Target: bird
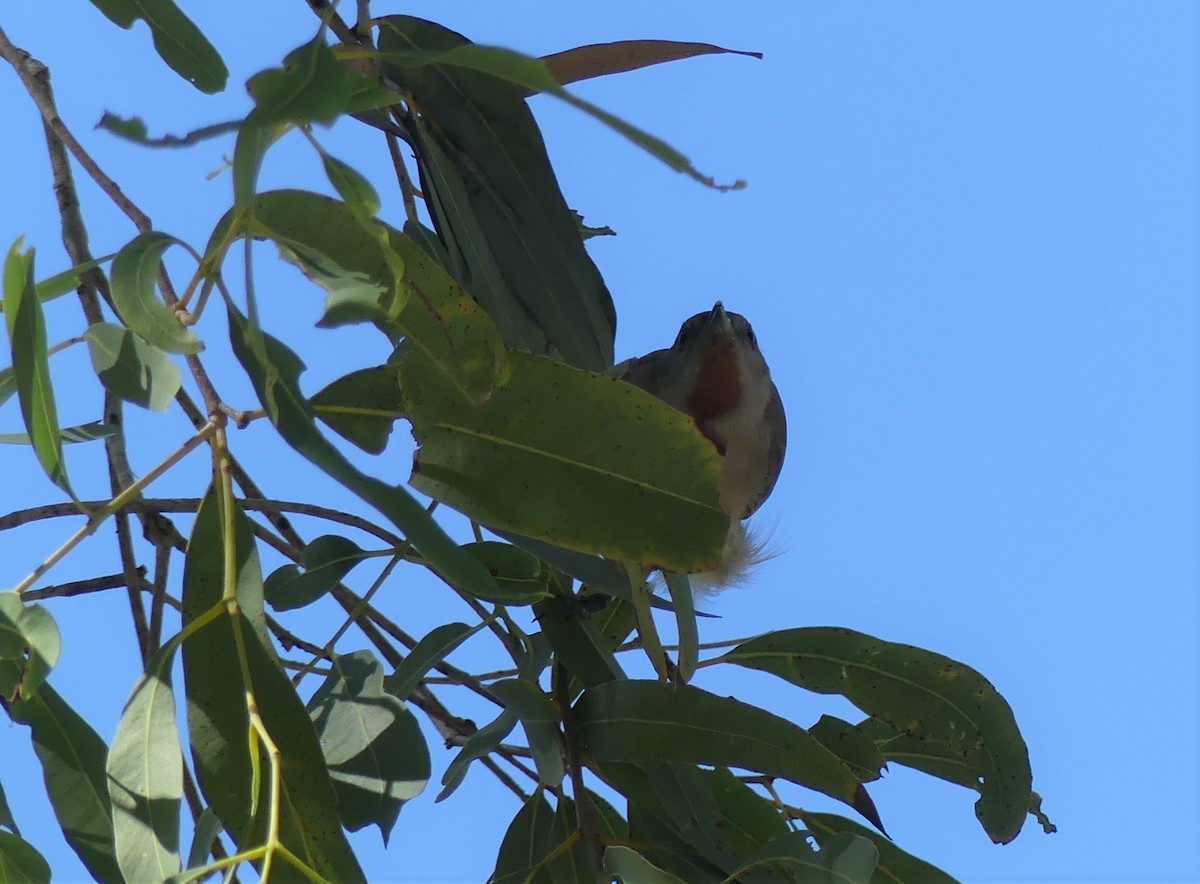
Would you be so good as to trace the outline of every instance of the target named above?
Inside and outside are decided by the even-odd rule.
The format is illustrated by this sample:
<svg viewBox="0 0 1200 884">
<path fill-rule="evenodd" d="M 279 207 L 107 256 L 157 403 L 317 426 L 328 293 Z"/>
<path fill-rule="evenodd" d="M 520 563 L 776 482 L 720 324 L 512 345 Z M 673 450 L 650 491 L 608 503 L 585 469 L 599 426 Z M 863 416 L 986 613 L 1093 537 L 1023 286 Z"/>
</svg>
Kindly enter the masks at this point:
<svg viewBox="0 0 1200 884">
<path fill-rule="evenodd" d="M 700 432 L 712 443 L 721 457 L 719 480 L 719 503 L 732 522 L 720 565 L 713 573 L 692 580 L 710 591 L 743 582 L 752 566 L 769 557 L 742 524 L 761 507 L 776 485 L 784 460 L 787 439 L 786 416 L 781 398 L 750 323 L 743 315 L 727 311 L 719 300 L 709 311 L 698 313 L 684 321 L 672 346 L 628 360 L 617 367 L 617 377 L 646 391 L 691 417 Z"/>
</svg>

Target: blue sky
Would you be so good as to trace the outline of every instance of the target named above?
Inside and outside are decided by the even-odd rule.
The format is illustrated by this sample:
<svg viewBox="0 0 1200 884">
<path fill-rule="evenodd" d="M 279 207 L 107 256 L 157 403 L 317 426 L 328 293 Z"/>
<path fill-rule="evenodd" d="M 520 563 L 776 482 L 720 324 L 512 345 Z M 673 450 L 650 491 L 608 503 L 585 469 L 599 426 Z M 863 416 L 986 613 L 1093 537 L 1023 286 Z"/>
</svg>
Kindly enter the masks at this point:
<svg viewBox="0 0 1200 884">
<path fill-rule="evenodd" d="M 569 204 L 619 235 L 589 243 L 618 305 L 618 358 L 669 344 L 682 320 L 718 299 L 753 322 L 789 412 L 790 444 L 781 482 L 758 516 L 782 551 L 749 586 L 721 596 L 701 640 L 717 640 L 793 625 L 841 625 L 941 652 L 981 670 L 1011 702 L 1030 749 L 1035 787 L 1060 832 L 1045 837 L 1032 822 L 1012 845 L 993 847 L 973 818 L 971 794 L 896 768 L 871 790 L 897 843 L 966 881 L 1190 881 L 1200 878 L 1197 659 L 1197 9 L 1191 2 L 1152 3 L 659 4 L 411 3 L 403 6 L 483 41 L 541 54 L 589 42 L 645 37 L 706 41 L 765 53 L 764 60 L 712 56 L 577 85 L 577 93 L 665 138 L 719 180 L 747 179 L 747 190 L 719 195 L 675 174 L 590 120 L 544 96 L 532 100 Z M 88 4 L 12 6 L 0 18 L 11 39 L 50 65 L 64 120 L 160 228 L 201 245 L 229 199 L 228 175 L 209 180 L 232 144 L 214 141 L 184 153 L 150 153 L 91 129 L 104 110 L 144 116 L 153 132 L 179 132 L 246 112 L 243 80 L 312 35 L 315 21 L 300 4 L 273 0 L 239 7 L 185 3 L 233 71 L 226 95 L 206 99 L 161 66 L 143 28 L 119 32 Z M 477 770 L 462 790 L 435 807 L 432 788 L 405 808 L 386 854 L 372 831 L 354 838 L 373 881 L 483 880 L 516 801 Z M 137 671 L 123 602 L 115 595 L 53 603 L 67 647 L 53 684 L 108 738 Z M 0 176 L 0 241 L 36 244 L 41 275 L 65 269 L 39 123 L 14 75 L 0 71 L 7 162 Z M 309 387 L 387 355 L 368 334 L 313 332 L 322 299 L 291 271 L 261 268 L 269 326 L 310 356 Z M 66 881 L 83 875 L 44 805 L 24 728 L 0 726 L 0 777 L 22 827 Z M 767 678 L 705 669 L 700 686 L 760 703 L 805 724 L 849 707 L 782 688 Z M 273 494 L 347 501 L 319 477 L 296 485 L 299 464 L 256 425 L 233 442 Z M 415 634 L 469 611 L 416 580 L 396 586 L 392 611 Z M 67 536 L 64 524 L 0 533 L 0 559 L 15 582 Z M 3 510 L 56 498 L 26 450 L 3 448 Z M 383 146 L 350 121 L 321 136 L 328 149 L 385 185 L 390 179 Z M 263 185 L 323 188 L 318 164 L 297 140 L 269 159 Z M 133 233 L 88 183 L 80 187 L 96 253 L 112 252 Z M 143 471 L 185 436 L 183 419 L 131 415 L 133 426 L 153 435 L 134 462 Z M 68 392 L 87 355 L 69 352 L 54 364 L 65 418 L 94 419 L 94 399 Z M 104 533 L 51 576 L 56 582 L 114 569 Z M 395 455 L 374 469 L 404 480 L 407 432 L 399 428 Z M 221 379 L 229 398 L 252 404 L 248 386 L 231 374 Z M 72 450 L 76 476 L 98 468 L 97 452 Z M 76 318 L 66 298 L 49 309 L 61 333 Z M 169 479 L 158 493 L 197 493 L 183 478 Z M 224 328 L 216 320 L 205 333 L 217 357 Z M 3 432 L 19 421 L 13 404 L 0 411 Z M 313 613 L 307 628 L 328 630 L 329 611 Z M 387 193 L 384 216 L 402 218 L 399 200 Z M 431 736 L 436 771 L 449 759 Z"/>
</svg>

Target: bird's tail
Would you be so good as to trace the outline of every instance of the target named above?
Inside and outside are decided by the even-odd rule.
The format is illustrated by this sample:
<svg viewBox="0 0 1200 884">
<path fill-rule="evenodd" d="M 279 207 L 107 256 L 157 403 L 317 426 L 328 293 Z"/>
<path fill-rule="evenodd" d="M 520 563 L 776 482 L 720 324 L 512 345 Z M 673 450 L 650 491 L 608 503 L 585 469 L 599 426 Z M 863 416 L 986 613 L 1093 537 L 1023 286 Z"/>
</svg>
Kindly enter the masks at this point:
<svg viewBox="0 0 1200 884">
<path fill-rule="evenodd" d="M 688 575 L 695 595 L 701 597 L 712 597 L 726 589 L 747 583 L 758 566 L 777 556 L 781 552 L 772 544 L 772 532 L 759 526 L 750 527 L 746 521 L 733 520 L 725 541 L 720 562 L 715 570 Z"/>
</svg>

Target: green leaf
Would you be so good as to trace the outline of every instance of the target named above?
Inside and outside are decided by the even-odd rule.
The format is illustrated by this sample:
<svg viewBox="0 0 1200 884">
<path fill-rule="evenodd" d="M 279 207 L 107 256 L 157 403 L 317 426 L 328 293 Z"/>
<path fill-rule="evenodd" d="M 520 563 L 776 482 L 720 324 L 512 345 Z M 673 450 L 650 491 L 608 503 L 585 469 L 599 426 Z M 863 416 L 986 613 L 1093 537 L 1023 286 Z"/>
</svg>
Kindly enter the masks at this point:
<svg viewBox="0 0 1200 884">
<path fill-rule="evenodd" d="M 339 62 L 325 41 L 323 28 L 314 38 L 289 53 L 280 68 L 264 70 L 252 76 L 247 83 L 247 88 L 257 105 L 247 122 L 259 126 L 290 122 L 312 121 L 329 124 L 343 113 L 394 102 L 395 96 L 375 81 Z"/>
<path fill-rule="evenodd" d="M 125 706 L 108 756 L 107 769 L 108 791 L 112 803 L 114 835 L 118 863 L 127 881 L 161 881 L 180 871 L 179 842 L 179 815 L 183 784 L 181 750 L 176 723 L 176 706 L 171 681 L 171 667 L 177 645 L 172 642 L 160 649 L 147 663 L 146 671 L 135 685 Z"/>
<path fill-rule="evenodd" d="M 382 365 L 357 370 L 335 380 L 310 398 L 316 416 L 343 438 L 370 454 L 379 454 L 384 451 L 396 419 L 403 416 L 403 402 L 399 385 L 399 367 L 394 365 Z"/>
<path fill-rule="evenodd" d="M 70 444 L 93 441 L 113 435 L 117 432 L 117 428 L 113 425 L 98 421 L 71 427 L 63 428 L 58 431 L 59 441 L 64 444 Z M 0 435 L 0 444 L 27 445 L 33 444 L 28 433 L 6 433 Z"/>
<path fill-rule="evenodd" d="M 729 848 L 735 855 L 748 856 L 771 841 L 786 834 L 790 829 L 774 803 L 740 780 L 723 766 L 710 770 L 699 770 L 699 777 L 708 787 L 714 799 L 722 834 L 727 841 Z"/>
<path fill-rule="evenodd" d="M 43 684 L 34 696 L 9 702 L 9 712 L 14 721 L 30 726 L 34 749 L 41 763 L 47 794 L 66 840 L 92 876 L 102 882 L 118 882 L 123 880 L 115 855 L 111 803 L 107 792 L 104 768 L 108 749 L 95 731 L 47 684 Z M 0 682 L 13 677 L 16 664 L 10 661 L 0 661 L 0 670 L 8 670 L 7 675 L 0 674 Z"/>
<path fill-rule="evenodd" d="M 932 865 L 903 851 L 889 839 L 885 838 L 855 822 L 833 814 L 801 811 L 801 820 L 822 848 L 831 843 L 834 837 L 844 833 L 852 834 L 871 841 L 878 851 L 878 865 L 871 879 L 871 884 L 891 884 L 901 882 L 910 882 L 922 884 L 956 884 L 954 878 Z"/>
<path fill-rule="evenodd" d="M 378 195 L 367 179 L 355 169 L 339 159 L 323 153 L 322 158 L 323 167 L 327 177 L 341 198 L 360 222 L 377 214 L 381 206 Z"/>
<path fill-rule="evenodd" d="M 482 541 L 464 545 L 464 549 L 480 561 L 495 580 L 498 592 L 485 598 L 490 601 L 508 605 L 528 605 L 552 595 L 553 575 L 540 559 L 524 550 L 510 544 L 493 541 Z"/>
<path fill-rule="evenodd" d="M 212 851 L 212 843 L 222 831 L 222 823 L 211 807 L 205 807 L 195 825 L 192 844 L 188 854 L 187 863 L 187 868 L 192 869 L 205 864 Z"/>
<path fill-rule="evenodd" d="M 12 369 L 25 426 L 42 468 L 53 483 L 72 496 L 62 451 L 58 418 L 49 371 L 45 322 L 33 283 L 34 253 L 32 249 L 21 254 L 19 241 L 10 248 L 5 260 L 3 275 L 3 294 L 4 310 L 12 357 Z"/>
<path fill-rule="evenodd" d="M 1031 800 L 1031 775 L 1027 750 L 1008 704 L 984 677 L 969 667 L 941 655 L 906 645 L 888 642 L 850 630 L 827 627 L 810 627 L 769 633 L 739 645 L 721 659 L 771 673 L 810 691 L 841 694 L 858 708 L 903 734 L 949 745 L 973 773 L 982 794 L 975 807 L 977 817 L 993 842 L 1008 843 L 1019 833 Z"/>
<path fill-rule="evenodd" d="M 181 375 L 173 361 L 159 348 L 142 340 L 128 329 L 109 323 L 97 323 L 90 326 L 84 336 L 87 341 L 93 367 L 105 388 L 126 401 L 157 411 L 165 411 L 181 386 Z"/>
<path fill-rule="evenodd" d="M 202 126 L 181 135 L 168 134 L 150 138 L 148 129 L 143 119 L 135 116 L 127 118 L 105 110 L 96 127 L 143 146 L 153 148 L 179 148 L 186 147 L 239 130 L 242 120 L 236 120 Z"/>
<path fill-rule="evenodd" d="M 664 572 L 665 581 L 675 610 L 678 633 L 679 647 L 677 668 L 680 680 L 685 683 L 690 681 L 698 660 L 698 646 L 699 640 L 692 588 L 686 574 Z"/>
<path fill-rule="evenodd" d="M 212 94 L 224 89 L 228 75 L 228 71 L 220 55 L 204 35 L 172 0 L 92 0 L 93 5 L 114 23 L 125 29 L 129 30 L 137 19 L 143 19 L 149 27 L 157 53 L 174 71 L 202 92 Z"/>
<path fill-rule="evenodd" d="M 372 823 L 379 827 L 385 846 L 403 804 L 423 791 L 430 775 L 430 756 L 416 719 L 400 700 L 385 691 L 382 667 L 369 651 L 334 656 L 331 672 L 308 704 L 317 729 L 338 800 L 338 810 L 343 826 L 354 832 Z"/>
<path fill-rule="evenodd" d="M 534 792 L 514 817 L 505 834 L 498 852 L 496 865 L 488 884 L 543 884 L 551 880 L 537 875 L 547 856 L 561 841 L 556 830 L 556 815 L 540 789 Z"/>
<path fill-rule="evenodd" d="M 393 696 L 404 701 L 429 671 L 476 631 L 464 623 L 454 622 L 437 626 L 418 642 L 390 675 L 384 679 L 384 689 Z"/>
<path fill-rule="evenodd" d="M 557 706 L 535 683 L 519 678 L 498 680 L 490 685 L 488 690 L 521 720 L 542 784 L 554 788 L 560 784 L 564 774 L 562 745 L 559 728 L 560 714 Z"/>
<path fill-rule="evenodd" d="M 231 342 L 236 356 L 250 377 L 260 401 L 280 434 L 296 451 L 388 517 L 420 551 L 427 562 L 451 584 L 476 595 L 495 591 L 495 583 L 479 562 L 460 549 L 421 505 L 401 488 L 389 485 L 356 469 L 315 427 L 310 406 L 299 391 L 298 378 L 304 367 L 297 355 L 277 340 L 255 331 L 236 309 L 229 305 L 228 312 Z M 262 345 L 256 349 L 256 338 Z"/>
<path fill-rule="evenodd" d="M 50 884 L 50 866 L 36 849 L 17 835 L 0 830 L 0 880 L 8 884 Z"/>
<path fill-rule="evenodd" d="M 560 661 L 564 664 L 572 677 L 589 687 L 617 679 L 624 679 L 625 675 L 613 652 L 612 646 L 599 631 L 594 620 L 581 609 L 579 597 L 554 597 L 535 604 L 533 610 L 544 635 Z"/>
<path fill-rule="evenodd" d="M 874 741 L 855 725 L 833 716 L 823 715 L 815 724 L 808 729 L 810 734 L 817 739 L 836 755 L 865 783 L 879 779 L 882 770 L 886 765 L 886 759 Z"/>
<path fill-rule="evenodd" d="M 441 63 L 448 57 L 466 62 L 497 53 L 467 43 L 462 36 L 433 23 L 407 16 L 386 16 L 377 20 L 383 72 L 399 86 L 417 112 L 412 126 L 425 195 L 438 231 L 451 253 L 456 277 L 467 286 L 500 328 L 507 346 L 544 354 L 549 347 L 574 366 L 600 371 L 612 366 L 615 314 L 609 293 L 583 245 L 576 223 L 562 196 L 534 118 L 515 87 L 492 74 Z M 513 52 L 504 57 L 524 58 Z"/>
<path fill-rule="evenodd" d="M 2 783 L 0 783 L 0 827 L 8 828 L 12 833 L 19 834 L 19 830 L 7 801 L 4 791 Z"/>
<path fill-rule="evenodd" d="M 364 235 L 364 228 L 346 204 L 322 195 L 296 190 L 281 190 L 258 195 L 252 204 L 253 216 L 248 230 L 238 228 L 238 234 L 271 239 L 303 272 L 332 293 L 322 325 L 332 327 L 347 321 L 374 321 L 393 339 L 403 336 L 410 345 L 432 359 L 471 400 L 480 402 L 489 396 L 504 367 L 504 351 L 498 330 L 476 303 L 416 241 L 378 221 L 372 222 L 385 232 L 387 247 L 395 256 L 390 262 L 378 236 Z M 208 245 L 210 254 L 228 235 L 231 227 L 246 220 L 230 212 L 217 225 Z M 397 258 L 404 270 L 403 279 L 395 279 L 392 268 Z"/>
<path fill-rule="evenodd" d="M 611 378 L 580 370 L 548 358 L 513 351 L 509 354 L 510 378 L 481 406 L 461 396 L 428 361 L 411 352 L 402 365 L 401 386 L 419 447 L 411 483 L 419 490 L 488 525 L 576 549 L 676 571 L 702 570 L 716 565 L 729 522 L 718 502 L 716 476 L 719 456 L 690 419 L 649 394 Z"/>
<path fill-rule="evenodd" d="M 53 617 L 40 605 L 25 605 L 18 594 L 12 591 L 2 591 L 0 595 L 0 659 L 14 660 L 19 668 L 18 680 L 7 690 L 0 691 L 0 695 L 16 695 L 27 699 L 34 695 L 58 660 L 61 652 L 61 637 Z"/>
<path fill-rule="evenodd" d="M 111 260 L 113 256 L 111 254 L 82 263 L 60 273 L 38 282 L 35 287 L 38 300 L 43 303 L 57 298 L 77 289 L 81 285 L 82 275 L 87 271 L 95 268 Z"/>
<path fill-rule="evenodd" d="M 204 795 L 240 850 L 265 843 L 271 804 L 270 758 L 260 742 L 251 743 L 247 695 L 252 695 L 261 720 L 280 753 L 279 839 L 317 875 L 340 882 L 363 881 L 363 874 L 342 831 L 337 812 L 337 800 L 312 722 L 260 626 L 262 605 L 261 573 L 249 521 L 235 504 L 230 512 L 216 487 L 201 502 L 185 556 L 182 603 L 185 628 L 219 607 L 216 617 L 197 629 L 182 645 L 190 740 L 197 777 Z M 222 602 L 227 559 L 230 563 L 238 606 L 232 610 Z M 300 873 L 281 862 L 273 868 L 285 880 L 300 880 Z M 250 745 L 255 745 L 261 778 L 253 778 Z"/>
<path fill-rule="evenodd" d="M 861 784 L 840 760 L 801 728 L 766 711 L 728 697 L 720 697 L 691 686 L 675 686 L 649 681 L 611 681 L 589 687 L 575 704 L 581 740 L 591 756 L 599 761 L 674 761 L 737 767 L 783 778 L 825 794 L 851 806 L 877 826 L 881 825 L 874 804 Z"/>
<path fill-rule="evenodd" d="M 466 740 L 459 752 L 449 763 L 441 781 L 443 787 L 435 799 L 435 803 L 445 800 L 460 786 L 471 762 L 490 753 L 516 726 L 518 719 L 514 712 L 505 710 L 492 721 L 480 728 Z"/>
<path fill-rule="evenodd" d="M 631 848 L 619 845 L 611 845 L 604 850 L 604 866 L 606 871 L 619 879 L 624 884 L 688 884 L 684 880 L 655 866 Z"/>
<path fill-rule="evenodd" d="M 265 600 L 277 611 L 292 610 L 308 605 L 325 594 L 361 561 L 376 554 L 363 550 L 350 539 L 337 535 L 322 535 L 310 542 L 302 552 L 300 562 L 304 570 L 302 574 L 294 565 L 285 565 L 271 574 L 264 583 Z"/>
<path fill-rule="evenodd" d="M 813 848 L 803 832 L 788 832 L 764 846 L 746 859 L 730 876 L 730 880 L 742 880 L 755 872 L 770 870 L 800 884 L 868 884 L 875 872 L 878 853 L 871 841 L 851 834 L 838 835 L 819 851 Z"/>
<path fill-rule="evenodd" d="M 14 370 L 10 367 L 0 369 L 0 406 L 17 392 L 17 386 Z M 0 306 L 4 300 L 0 297 Z"/>
<path fill-rule="evenodd" d="M 203 345 L 192 331 L 184 326 L 175 312 L 156 295 L 157 277 L 162 256 L 170 246 L 181 242 L 166 233 L 152 231 L 140 234 L 119 250 L 112 263 L 110 280 L 114 305 L 127 326 L 147 342 L 170 353 L 193 354 L 202 351 Z"/>
</svg>

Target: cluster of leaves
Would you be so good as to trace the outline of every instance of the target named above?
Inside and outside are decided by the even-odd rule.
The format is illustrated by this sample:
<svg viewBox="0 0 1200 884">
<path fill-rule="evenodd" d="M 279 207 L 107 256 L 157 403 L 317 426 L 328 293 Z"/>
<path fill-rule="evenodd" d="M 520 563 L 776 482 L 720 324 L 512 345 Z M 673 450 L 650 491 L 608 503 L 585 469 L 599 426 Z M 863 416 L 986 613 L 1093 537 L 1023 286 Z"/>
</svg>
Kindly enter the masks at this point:
<svg viewBox="0 0 1200 884">
<path fill-rule="evenodd" d="M 703 183 L 713 184 L 670 146 L 564 91 L 564 82 L 723 49 L 653 42 L 583 47 L 543 59 L 472 43 L 437 24 L 391 15 L 352 31 L 327 10 L 317 36 L 247 84 L 256 105 L 246 119 L 179 138 L 149 139 L 142 122 L 106 116 L 105 128 L 153 146 L 235 133 L 232 204 L 200 253 L 166 233 L 144 229 L 110 259 L 91 259 L 39 284 L 32 253 L 15 244 L 4 263 L 4 306 L 13 364 L 0 374 L 0 400 L 17 395 L 25 433 L 47 475 L 89 519 L 57 557 L 108 518 L 163 516 L 143 491 L 194 447 L 209 445 L 215 464 L 185 546 L 178 631 L 163 642 L 153 614 L 141 649 L 146 665 L 108 746 L 45 680 L 58 655 L 58 633 L 33 587 L 53 561 L 0 596 L 0 697 L 13 720 L 28 725 L 65 838 L 97 880 L 192 880 L 251 861 L 264 879 L 362 880 L 345 832 L 376 824 L 387 838 L 404 803 L 425 788 L 431 759 L 411 704 L 426 713 L 458 751 L 441 780 L 445 799 L 477 763 L 496 771 L 499 759 L 530 779 L 498 854 L 493 880 L 754 881 L 949 880 L 889 841 L 866 788 L 893 761 L 978 791 L 977 818 L 993 841 L 1011 841 L 1036 805 L 1025 747 L 1006 702 L 979 673 L 939 655 L 841 629 L 809 627 L 766 633 L 703 661 L 687 573 L 713 566 L 728 527 L 715 490 L 719 456 L 683 415 L 611 376 L 615 309 L 558 186 L 525 97 L 537 91 L 559 96 Z M 75 289 L 101 295 L 113 314 L 83 331 L 98 379 L 112 400 L 160 410 L 188 400 L 174 356 L 184 356 L 205 401 L 194 436 L 155 469 L 98 503 L 75 498 L 62 443 L 104 437 L 111 456 L 125 440 L 112 422 L 61 429 L 56 415 L 42 302 Z M 305 543 L 259 499 L 277 549 L 292 549 L 294 561 L 264 577 L 257 547 L 269 528 L 253 518 L 256 487 L 240 473 L 226 430 L 228 409 L 206 380 L 199 330 L 209 330 L 217 291 L 234 353 L 281 440 L 390 521 L 382 551 L 333 533 Z M 369 322 L 395 346 L 388 364 L 362 367 L 309 396 L 301 390 L 302 358 L 272 334 L 252 286 L 235 299 L 221 273 L 237 241 L 267 240 L 327 293 L 322 327 Z M 379 197 L 364 176 L 320 147 L 311 127 L 354 114 L 412 148 L 430 229 L 413 204 L 402 230 L 378 221 Z M 479 622 L 443 624 L 415 643 L 342 582 L 365 560 L 382 556 L 394 565 L 424 566 L 476 609 Z M 866 715 L 858 724 L 826 716 L 810 728 L 689 684 L 700 668 L 724 663 L 766 672 L 810 692 L 842 694 Z M 322 426 L 369 454 L 383 454 L 396 420 L 406 418 L 419 445 L 411 486 L 502 539 L 456 543 L 418 498 L 357 468 Z M 205 93 L 225 88 L 225 66 L 213 46 L 169 0 L 140 4 L 163 61 Z M 275 140 L 297 130 L 313 142 L 337 199 L 302 190 L 257 191 L 258 169 Z M 269 616 L 330 598 L 343 605 L 379 654 L 303 644 Z M 495 703 L 496 719 L 478 728 L 448 713 L 425 680 L 435 667 Z M 0 866 L 22 880 L 49 880 L 47 863 L 21 836 L 0 792 Z M 512 659 L 509 673 L 482 678 L 455 670 L 445 659 L 470 636 L 488 631 Z M 874 827 L 784 802 L 775 783 L 793 783 L 841 801 Z M 177 297 L 160 262 L 172 246 L 197 257 L 193 277 Z M 176 653 L 181 655 L 191 764 L 182 755 L 171 675 Z M 194 836 L 187 856 L 180 854 L 180 808 L 194 776 Z M 293 680 L 273 639 L 316 652 Z M 679 643 L 672 657 L 657 636 L 653 608 L 673 616 Z M 623 654 L 645 652 L 658 679 L 630 678 Z M 134 5 L 93 0 L 118 25 L 132 25 Z M 305 702 L 295 685 L 324 661 L 325 680 Z M 666 570 L 669 600 L 654 597 L 643 578 L 652 568 Z M 504 742 L 520 724 L 525 746 Z"/>
</svg>

